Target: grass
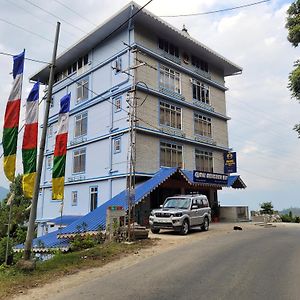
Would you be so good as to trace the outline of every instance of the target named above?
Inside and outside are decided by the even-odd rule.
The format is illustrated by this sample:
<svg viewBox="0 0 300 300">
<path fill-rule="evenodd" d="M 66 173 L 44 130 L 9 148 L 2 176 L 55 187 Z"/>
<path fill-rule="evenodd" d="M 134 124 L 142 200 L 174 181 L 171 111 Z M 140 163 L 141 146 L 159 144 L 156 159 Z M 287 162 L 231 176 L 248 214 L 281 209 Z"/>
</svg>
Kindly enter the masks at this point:
<svg viewBox="0 0 300 300">
<path fill-rule="evenodd" d="M 92 248 L 83 250 L 77 252 L 63 253 L 58 253 L 50 260 L 43 262 L 37 262 L 36 269 L 31 272 L 26 272 L 19 270 L 14 266 L 0 266 L 0 299 L 7 299 L 16 294 L 23 293 L 28 289 L 39 286 L 52 281 L 66 275 L 75 273 L 81 270 L 96 267 L 100 267 L 110 262 L 120 258 L 126 255 L 131 254 L 139 250 L 153 245 L 156 242 L 149 240 L 142 240 L 131 244 L 117 243 L 110 243 L 98 245 Z"/>
</svg>

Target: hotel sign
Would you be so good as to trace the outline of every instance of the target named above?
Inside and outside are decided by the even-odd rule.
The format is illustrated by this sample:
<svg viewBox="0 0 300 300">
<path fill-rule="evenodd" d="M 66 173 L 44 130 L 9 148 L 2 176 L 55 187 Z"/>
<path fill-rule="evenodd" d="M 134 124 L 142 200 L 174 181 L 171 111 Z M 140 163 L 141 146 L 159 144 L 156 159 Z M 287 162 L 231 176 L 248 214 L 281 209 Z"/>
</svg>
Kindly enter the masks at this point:
<svg viewBox="0 0 300 300">
<path fill-rule="evenodd" d="M 224 174 L 217 173 L 213 173 L 198 171 L 194 170 L 196 171 L 193 171 L 193 181 L 199 183 L 220 184 L 218 185 L 227 185 L 228 175 Z"/>
<path fill-rule="evenodd" d="M 227 152 L 225 153 L 224 154 L 224 173 L 236 173 L 237 171 L 237 167 L 236 152 Z"/>
</svg>

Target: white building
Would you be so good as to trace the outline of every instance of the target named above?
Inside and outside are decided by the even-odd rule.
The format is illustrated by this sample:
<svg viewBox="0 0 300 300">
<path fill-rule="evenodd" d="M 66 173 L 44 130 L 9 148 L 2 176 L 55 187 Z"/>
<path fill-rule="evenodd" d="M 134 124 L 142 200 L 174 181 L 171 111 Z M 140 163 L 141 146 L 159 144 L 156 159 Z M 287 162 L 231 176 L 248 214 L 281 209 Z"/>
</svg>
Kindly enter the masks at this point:
<svg viewBox="0 0 300 300">
<path fill-rule="evenodd" d="M 177 167 L 191 171 L 195 169 L 215 173 L 224 173 L 224 152 L 229 151 L 227 122 L 230 118 L 226 115 L 225 88 L 224 76 L 241 73 L 241 68 L 189 36 L 187 32 L 177 29 L 146 10 L 142 10 L 133 19 L 129 18 L 140 8 L 136 3 L 132 2 L 111 18 L 58 57 L 57 61 L 44 164 L 44 170 L 41 182 L 41 191 L 38 203 L 37 221 L 39 225 L 38 235 L 42 235 L 49 230 L 43 225 L 60 215 L 60 201 L 51 201 L 51 183 L 53 154 L 60 98 L 69 92 L 72 92 L 65 183 L 65 196 L 63 210 L 63 216 L 85 215 L 126 188 L 128 142 L 129 140 L 128 106 L 126 102 L 127 93 L 133 86 L 133 74 L 137 83 L 137 96 L 138 102 L 136 130 L 137 134 L 136 147 L 136 182 L 141 182 L 153 176 L 162 166 Z M 204 184 L 199 191 L 208 195 L 212 206 L 217 203 L 217 190 L 222 187 Z M 35 74 L 31 79 L 47 84 L 50 69 L 44 68 Z M 181 186 L 175 186 L 167 194 L 185 191 Z M 144 64 L 133 70 L 129 67 Z M 132 49 L 137 49 L 136 55 Z"/>
</svg>

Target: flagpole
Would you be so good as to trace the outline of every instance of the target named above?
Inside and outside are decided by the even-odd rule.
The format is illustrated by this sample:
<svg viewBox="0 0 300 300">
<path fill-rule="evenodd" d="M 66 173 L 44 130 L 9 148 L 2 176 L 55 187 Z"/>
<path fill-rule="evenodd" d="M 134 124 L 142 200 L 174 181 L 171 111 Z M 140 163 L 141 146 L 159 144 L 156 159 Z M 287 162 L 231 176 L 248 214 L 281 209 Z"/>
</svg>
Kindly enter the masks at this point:
<svg viewBox="0 0 300 300">
<path fill-rule="evenodd" d="M 55 69 L 57 51 L 59 35 L 60 27 L 60 22 L 57 22 L 55 39 L 52 57 L 52 62 L 50 66 L 50 71 L 49 76 L 47 96 L 43 126 L 40 144 L 39 153 L 35 183 L 34 187 L 34 191 L 30 213 L 26 239 L 24 249 L 24 260 L 30 260 L 31 256 L 31 251 L 33 238 L 34 234 L 36 215 L 37 209 L 37 205 L 39 193 L 41 176 L 44 156 L 46 138 L 47 132 L 49 113 L 52 96 L 52 91 L 54 80 L 54 67 Z"/>
<path fill-rule="evenodd" d="M 9 204 L 9 213 L 8 222 L 7 227 L 8 225 L 7 232 L 7 241 L 6 246 L 5 261 L 6 266 L 8 263 L 8 256 L 9 248 L 10 232 L 11 219 L 12 213 L 12 204 L 14 197 L 14 193 L 12 193 L 8 200 Z"/>
</svg>

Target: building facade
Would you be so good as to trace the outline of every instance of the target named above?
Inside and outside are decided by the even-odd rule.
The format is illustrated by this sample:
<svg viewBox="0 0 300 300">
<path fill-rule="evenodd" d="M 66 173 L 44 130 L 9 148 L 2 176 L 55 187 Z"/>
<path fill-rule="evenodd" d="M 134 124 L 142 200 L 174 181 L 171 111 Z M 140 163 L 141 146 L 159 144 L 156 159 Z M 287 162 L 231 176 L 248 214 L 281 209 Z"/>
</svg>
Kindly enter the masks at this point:
<svg viewBox="0 0 300 300">
<path fill-rule="evenodd" d="M 132 2 L 106 22 L 58 57 L 51 106 L 40 196 L 38 202 L 37 220 L 39 236 L 51 231 L 46 222 L 61 215 L 81 216 L 86 214 L 125 189 L 128 172 L 129 127 L 128 116 L 129 107 L 127 101 L 134 86 L 137 104 L 135 129 L 136 133 L 136 180 L 137 184 L 150 178 L 162 167 L 177 167 L 187 170 L 198 170 L 214 173 L 224 173 L 224 152 L 229 151 L 227 121 L 225 94 L 226 90 L 224 77 L 242 72 L 241 68 L 192 38 L 186 32 L 177 29 L 145 10 L 130 18 L 140 7 Z M 60 99 L 71 91 L 71 104 L 66 169 L 65 196 L 62 207 L 60 202 L 51 200 L 51 183 L 54 147 Z M 217 191 L 220 186 L 204 186 L 198 191 L 208 195 L 211 204 L 217 202 Z M 48 68 L 44 68 L 31 78 L 47 84 L 49 73 Z M 176 186 L 178 192 L 183 192 L 182 187 Z"/>
</svg>

